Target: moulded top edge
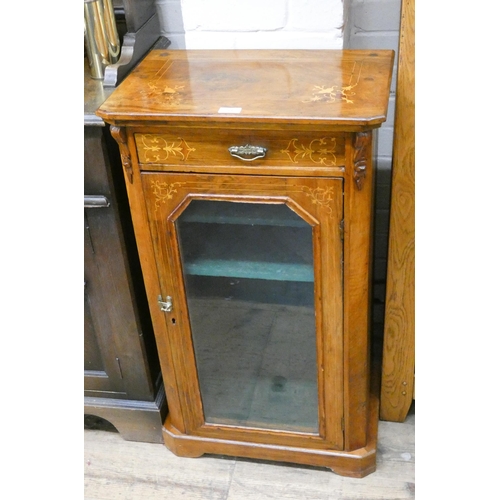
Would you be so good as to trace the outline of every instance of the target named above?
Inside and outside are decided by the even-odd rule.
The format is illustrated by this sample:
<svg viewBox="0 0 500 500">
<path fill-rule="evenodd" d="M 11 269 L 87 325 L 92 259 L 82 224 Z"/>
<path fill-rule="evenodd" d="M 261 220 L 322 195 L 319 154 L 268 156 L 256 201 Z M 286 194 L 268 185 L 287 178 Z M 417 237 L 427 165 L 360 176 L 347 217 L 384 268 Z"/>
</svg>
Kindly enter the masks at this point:
<svg viewBox="0 0 500 500">
<path fill-rule="evenodd" d="M 151 51 L 101 106 L 96 113 L 106 121 L 124 121 L 207 120 L 215 122 L 235 121 L 313 123 L 318 121 L 333 124 L 376 126 L 386 119 L 394 55 L 393 51 L 196 51 L 171 51 L 158 49 Z"/>
</svg>

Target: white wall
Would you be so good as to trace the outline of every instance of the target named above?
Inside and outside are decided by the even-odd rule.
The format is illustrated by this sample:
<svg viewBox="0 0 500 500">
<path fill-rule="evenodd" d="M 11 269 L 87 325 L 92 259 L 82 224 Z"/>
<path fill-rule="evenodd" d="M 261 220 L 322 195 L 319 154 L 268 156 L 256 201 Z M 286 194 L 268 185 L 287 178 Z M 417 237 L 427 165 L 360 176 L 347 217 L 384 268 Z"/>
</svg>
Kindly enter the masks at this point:
<svg viewBox="0 0 500 500">
<path fill-rule="evenodd" d="M 377 132 L 375 214 L 374 263 L 373 316 L 374 330 L 377 335 L 382 335 L 384 318 L 388 243 L 390 199 L 392 168 L 392 157 L 396 87 L 397 57 L 399 38 L 401 0 L 350 0 L 347 4 L 344 49 L 393 49 L 396 53 L 387 120 Z"/>
<path fill-rule="evenodd" d="M 342 30 L 344 5 L 342 0 L 156 0 L 163 33 L 171 40 L 173 49 L 241 49 L 248 48 L 265 49 L 280 48 L 303 49 L 340 49 L 343 45 L 343 34 Z"/>
</svg>

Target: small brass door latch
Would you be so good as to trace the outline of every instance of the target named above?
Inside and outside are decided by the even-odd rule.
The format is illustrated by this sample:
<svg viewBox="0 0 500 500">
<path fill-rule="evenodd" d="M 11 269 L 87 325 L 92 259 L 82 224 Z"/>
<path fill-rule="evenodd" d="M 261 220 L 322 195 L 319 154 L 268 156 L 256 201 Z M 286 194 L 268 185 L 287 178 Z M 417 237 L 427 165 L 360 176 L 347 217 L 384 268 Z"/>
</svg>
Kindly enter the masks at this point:
<svg viewBox="0 0 500 500">
<path fill-rule="evenodd" d="M 170 296 L 167 296 L 165 301 L 164 302 L 161 295 L 159 295 L 158 298 L 158 303 L 160 307 L 160 310 L 164 312 L 168 312 L 172 311 L 173 308 L 172 299 Z"/>
</svg>

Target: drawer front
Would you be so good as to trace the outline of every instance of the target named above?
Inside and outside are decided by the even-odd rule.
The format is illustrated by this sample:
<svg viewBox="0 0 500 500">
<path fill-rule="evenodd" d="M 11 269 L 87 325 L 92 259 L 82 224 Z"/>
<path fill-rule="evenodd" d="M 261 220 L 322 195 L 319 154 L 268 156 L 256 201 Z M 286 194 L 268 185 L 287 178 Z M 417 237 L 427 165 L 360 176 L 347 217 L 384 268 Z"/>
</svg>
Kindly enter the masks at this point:
<svg viewBox="0 0 500 500">
<path fill-rule="evenodd" d="M 292 174 L 299 173 L 324 175 L 343 171 L 345 164 L 345 139 L 343 134 L 327 132 L 265 131 L 240 130 L 236 131 L 212 130 L 196 130 L 185 128 L 181 129 L 170 129 L 166 132 L 134 133 L 138 159 L 142 170 L 164 170 L 183 171 L 217 171 L 233 173 L 247 172 Z"/>
</svg>

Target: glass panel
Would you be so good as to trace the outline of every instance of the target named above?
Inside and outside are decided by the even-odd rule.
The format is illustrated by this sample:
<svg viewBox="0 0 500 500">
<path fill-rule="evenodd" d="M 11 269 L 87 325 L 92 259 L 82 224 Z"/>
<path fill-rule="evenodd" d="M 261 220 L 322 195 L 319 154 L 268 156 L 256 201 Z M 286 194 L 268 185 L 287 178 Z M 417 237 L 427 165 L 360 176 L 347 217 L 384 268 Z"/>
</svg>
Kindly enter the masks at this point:
<svg viewBox="0 0 500 500">
<path fill-rule="evenodd" d="M 312 227 L 284 204 L 257 204 L 194 200 L 179 217 L 177 225 L 196 361 L 206 423 L 213 423 L 314 433 L 318 433 L 318 399 L 312 234 Z"/>
</svg>

